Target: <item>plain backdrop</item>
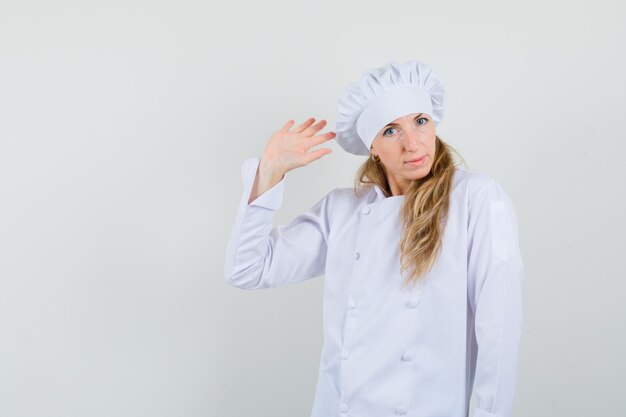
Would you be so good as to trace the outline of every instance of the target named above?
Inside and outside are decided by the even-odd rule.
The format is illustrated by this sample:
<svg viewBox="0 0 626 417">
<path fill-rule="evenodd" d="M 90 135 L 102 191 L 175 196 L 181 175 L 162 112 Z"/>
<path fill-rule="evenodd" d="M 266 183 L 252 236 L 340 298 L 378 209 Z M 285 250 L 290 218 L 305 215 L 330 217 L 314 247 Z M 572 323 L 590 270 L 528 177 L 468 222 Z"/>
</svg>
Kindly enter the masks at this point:
<svg viewBox="0 0 626 417">
<path fill-rule="evenodd" d="M 432 66 L 446 86 L 446 112 L 437 133 L 463 155 L 470 170 L 485 172 L 500 182 L 516 205 L 524 263 L 524 319 L 514 417 L 626 416 L 626 327 L 625 116 L 624 2 L 612 1 L 325 1 L 53 1 L 0 1 L 0 417 L 166 417 L 308 416 L 311 410 L 322 341 L 321 317 L 323 277 L 271 290 L 247 291 L 228 286 L 223 279 L 224 252 L 242 190 L 240 167 L 245 158 L 260 156 L 270 135 L 290 118 L 300 122 L 311 116 L 329 121 L 326 131 L 334 129 L 337 96 L 345 84 L 375 66 L 417 58 Z M 283 205 L 275 214 L 275 224 L 285 224 L 333 188 L 352 186 L 356 167 L 364 160 L 331 143 L 332 154 L 288 174 Z"/>
</svg>

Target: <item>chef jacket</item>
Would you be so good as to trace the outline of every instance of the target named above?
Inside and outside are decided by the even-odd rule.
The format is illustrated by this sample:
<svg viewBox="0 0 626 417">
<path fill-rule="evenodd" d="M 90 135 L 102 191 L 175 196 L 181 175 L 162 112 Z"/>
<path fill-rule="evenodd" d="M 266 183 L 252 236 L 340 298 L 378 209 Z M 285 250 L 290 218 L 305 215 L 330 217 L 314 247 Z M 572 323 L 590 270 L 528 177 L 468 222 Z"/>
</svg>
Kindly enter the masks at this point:
<svg viewBox="0 0 626 417">
<path fill-rule="evenodd" d="M 474 417 L 508 417 L 512 414 L 517 367 L 518 350 L 522 327 L 522 287 L 523 265 L 518 243 L 517 218 L 510 198 L 497 181 L 486 174 L 455 167 L 448 216 L 445 222 L 441 254 L 418 286 L 405 288 L 401 285 L 406 275 L 400 271 L 400 211 L 404 195 L 385 197 L 379 186 L 369 185 L 359 197 L 351 188 L 334 188 L 308 210 L 285 225 L 273 226 L 273 214 L 282 204 L 285 178 L 247 204 L 261 158 L 253 157 L 243 163 L 241 173 L 244 189 L 226 250 L 224 276 L 227 283 L 245 290 L 277 287 L 324 275 L 323 310 L 323 344 L 311 417 L 382 417 L 400 415 L 415 417 L 467 417 L 472 389 L 475 396 Z"/>
</svg>

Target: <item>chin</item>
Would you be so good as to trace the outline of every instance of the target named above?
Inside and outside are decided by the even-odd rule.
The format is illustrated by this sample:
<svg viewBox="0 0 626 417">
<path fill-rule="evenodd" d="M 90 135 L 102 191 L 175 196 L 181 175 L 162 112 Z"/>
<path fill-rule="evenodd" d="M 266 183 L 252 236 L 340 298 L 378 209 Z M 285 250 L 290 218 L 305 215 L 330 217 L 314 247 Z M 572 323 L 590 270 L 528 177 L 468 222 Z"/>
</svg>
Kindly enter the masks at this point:
<svg viewBox="0 0 626 417">
<path fill-rule="evenodd" d="M 431 167 L 429 165 L 428 167 L 414 168 L 412 168 L 410 174 L 408 175 L 411 179 L 415 180 L 420 179 L 428 175 L 431 171 Z"/>
<path fill-rule="evenodd" d="M 425 177 L 429 174 L 430 171 L 426 172 L 424 172 L 424 173 L 420 175 L 416 175 L 412 177 L 413 180 L 417 180 L 421 179 Z"/>
</svg>

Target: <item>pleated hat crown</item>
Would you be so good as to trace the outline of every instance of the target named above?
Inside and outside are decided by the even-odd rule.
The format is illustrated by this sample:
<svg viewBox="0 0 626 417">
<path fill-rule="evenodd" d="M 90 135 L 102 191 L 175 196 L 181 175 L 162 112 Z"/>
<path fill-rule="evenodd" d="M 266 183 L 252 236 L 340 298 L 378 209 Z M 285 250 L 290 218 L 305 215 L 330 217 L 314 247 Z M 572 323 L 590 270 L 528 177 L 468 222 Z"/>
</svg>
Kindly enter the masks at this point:
<svg viewBox="0 0 626 417">
<path fill-rule="evenodd" d="M 392 61 L 381 67 L 370 69 L 364 72 L 359 80 L 347 84 L 339 95 L 335 130 L 336 136 L 335 140 L 345 151 L 357 155 L 369 156 L 371 143 L 381 129 L 395 119 L 413 113 L 427 113 L 438 127 L 444 114 L 445 91 L 442 83 L 431 67 L 419 60 L 411 60 L 402 64 Z"/>
</svg>

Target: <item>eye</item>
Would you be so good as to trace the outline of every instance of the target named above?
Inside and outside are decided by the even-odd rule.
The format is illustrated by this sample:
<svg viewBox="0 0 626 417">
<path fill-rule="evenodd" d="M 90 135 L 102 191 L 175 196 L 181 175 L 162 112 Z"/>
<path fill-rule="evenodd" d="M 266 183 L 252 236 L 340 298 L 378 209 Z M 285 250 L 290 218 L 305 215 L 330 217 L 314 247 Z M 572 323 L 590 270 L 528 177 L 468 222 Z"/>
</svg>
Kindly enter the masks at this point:
<svg viewBox="0 0 626 417">
<path fill-rule="evenodd" d="M 417 118 L 418 124 L 422 125 L 426 124 L 427 121 L 428 123 L 428 119 L 424 117 L 422 117 L 418 119 Z M 422 121 L 420 120 L 424 120 L 424 123 L 419 123 L 419 121 Z"/>
<path fill-rule="evenodd" d="M 396 129 L 391 127 L 387 129 L 383 132 L 383 136 L 388 136 L 386 133 L 390 130 L 394 130 Z"/>
</svg>

